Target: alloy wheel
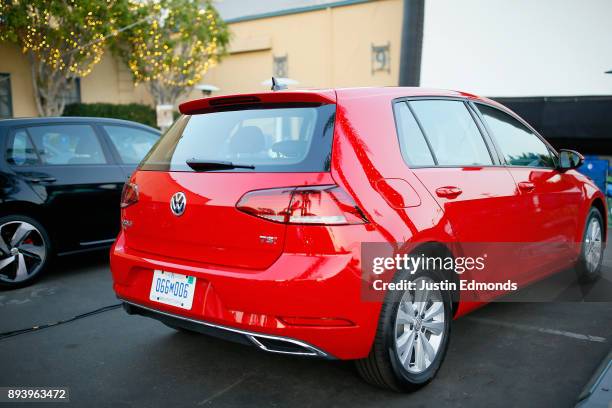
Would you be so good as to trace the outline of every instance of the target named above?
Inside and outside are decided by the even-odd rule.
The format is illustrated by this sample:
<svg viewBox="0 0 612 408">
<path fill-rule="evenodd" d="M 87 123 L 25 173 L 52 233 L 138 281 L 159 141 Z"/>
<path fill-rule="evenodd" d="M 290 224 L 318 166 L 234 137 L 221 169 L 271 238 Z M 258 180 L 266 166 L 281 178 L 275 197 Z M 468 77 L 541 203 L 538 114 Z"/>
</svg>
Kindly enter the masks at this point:
<svg viewBox="0 0 612 408">
<path fill-rule="evenodd" d="M 424 372 L 433 362 L 440 351 L 445 333 L 445 312 L 441 294 L 439 290 L 419 290 L 424 281 L 428 284 L 435 282 L 431 278 L 424 276 L 414 280 L 417 290 L 405 292 L 398 306 L 395 322 L 395 349 L 397 357 L 403 366 L 408 372 L 416 374 Z"/>
<path fill-rule="evenodd" d="M 0 281 L 12 283 L 16 283 L 24 281 L 36 274 L 44 264 L 47 254 L 47 248 L 41 232 L 33 225 L 24 221 L 11 221 L 5 223 L 0 226 Z"/>
<path fill-rule="evenodd" d="M 603 239 L 602 234 L 603 230 L 599 219 L 594 217 L 590 221 L 585 236 L 584 251 L 587 268 L 589 272 L 595 272 L 599 265 L 602 254 L 602 241 Z"/>
</svg>

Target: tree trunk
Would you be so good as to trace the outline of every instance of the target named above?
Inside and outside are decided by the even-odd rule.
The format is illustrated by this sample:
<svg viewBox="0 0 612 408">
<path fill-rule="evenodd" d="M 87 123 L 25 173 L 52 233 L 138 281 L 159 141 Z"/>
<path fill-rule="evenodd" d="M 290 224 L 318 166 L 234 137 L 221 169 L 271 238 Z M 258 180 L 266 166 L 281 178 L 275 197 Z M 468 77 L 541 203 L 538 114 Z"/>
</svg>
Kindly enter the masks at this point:
<svg viewBox="0 0 612 408">
<path fill-rule="evenodd" d="M 37 110 L 40 116 L 61 116 L 65 107 L 66 93 L 74 83 L 73 79 L 68 78 L 60 71 L 54 69 L 44 62 L 36 58 L 34 55 L 30 54 L 29 57 L 31 65 L 32 79 Z"/>
<path fill-rule="evenodd" d="M 161 80 L 152 80 L 147 82 L 147 87 L 149 91 L 153 97 L 156 105 L 171 105 L 175 106 L 179 97 L 184 94 L 190 92 L 192 88 L 185 87 L 181 87 L 170 85 L 163 84 Z"/>
<path fill-rule="evenodd" d="M 191 91 L 192 88 L 164 84 L 161 80 L 151 80 L 146 83 L 149 91 L 153 97 L 156 105 L 169 105 L 176 106 L 177 101 L 180 96 L 185 93 Z M 168 129 L 163 125 L 160 130 L 164 132 Z"/>
</svg>

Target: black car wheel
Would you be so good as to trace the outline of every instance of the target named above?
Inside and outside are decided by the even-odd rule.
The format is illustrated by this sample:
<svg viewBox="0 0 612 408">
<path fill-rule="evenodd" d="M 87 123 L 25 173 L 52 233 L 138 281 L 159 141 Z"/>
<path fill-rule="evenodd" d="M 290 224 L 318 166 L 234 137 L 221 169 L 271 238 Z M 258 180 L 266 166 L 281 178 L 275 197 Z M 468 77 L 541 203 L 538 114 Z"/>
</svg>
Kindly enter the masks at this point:
<svg viewBox="0 0 612 408">
<path fill-rule="evenodd" d="M 596 208 L 592 208 L 587 216 L 580 257 L 576 266 L 578 274 L 579 280 L 583 282 L 591 282 L 599 278 L 601 272 L 601 268 L 605 246 L 605 242 L 603 220 L 601 213 Z"/>
<path fill-rule="evenodd" d="M 18 215 L 11 215 L 0 218 L 0 288 L 14 288 L 26 286 L 30 284 L 41 275 L 48 263 L 51 246 L 49 237 L 44 227 L 38 222 L 30 217 Z"/>
<path fill-rule="evenodd" d="M 404 271 L 399 271 L 394 280 L 411 280 L 416 283 L 417 290 L 400 293 L 388 293 L 381 312 L 377 333 L 371 350 L 367 358 L 356 361 L 357 368 L 362 377 L 368 382 L 379 387 L 400 391 L 413 391 L 425 385 L 433 379 L 439 369 L 444 358 L 449 344 L 452 315 L 452 301 L 448 291 L 432 290 L 418 290 L 422 283 L 430 284 L 440 280 L 435 272 L 424 272 L 415 277 Z"/>
</svg>

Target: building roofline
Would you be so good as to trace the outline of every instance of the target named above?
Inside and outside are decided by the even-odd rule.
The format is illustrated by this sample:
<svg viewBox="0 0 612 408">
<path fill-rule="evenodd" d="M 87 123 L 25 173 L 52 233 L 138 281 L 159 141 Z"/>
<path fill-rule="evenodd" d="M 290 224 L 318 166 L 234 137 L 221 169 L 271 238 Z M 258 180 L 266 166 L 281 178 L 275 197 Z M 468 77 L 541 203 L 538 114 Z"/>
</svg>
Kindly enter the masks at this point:
<svg viewBox="0 0 612 408">
<path fill-rule="evenodd" d="M 342 0 L 333 2 L 313 5 L 286 9 L 270 12 L 261 13 L 226 19 L 225 22 L 229 24 L 234 23 L 281 16 L 301 13 L 326 9 L 370 2 L 371 0 Z"/>
</svg>

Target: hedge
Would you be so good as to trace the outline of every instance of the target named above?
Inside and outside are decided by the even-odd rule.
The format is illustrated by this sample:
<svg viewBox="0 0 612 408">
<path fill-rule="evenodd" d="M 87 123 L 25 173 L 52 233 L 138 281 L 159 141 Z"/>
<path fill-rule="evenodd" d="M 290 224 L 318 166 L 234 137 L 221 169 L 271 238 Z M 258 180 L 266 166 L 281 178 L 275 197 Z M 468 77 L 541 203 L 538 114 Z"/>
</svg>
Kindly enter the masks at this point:
<svg viewBox="0 0 612 408">
<path fill-rule="evenodd" d="M 156 114 L 155 109 L 147 105 L 134 103 L 126 104 L 96 103 L 74 103 L 66 106 L 62 116 L 76 116 L 99 117 L 103 117 L 130 120 L 151 126 L 156 128 Z"/>
</svg>

